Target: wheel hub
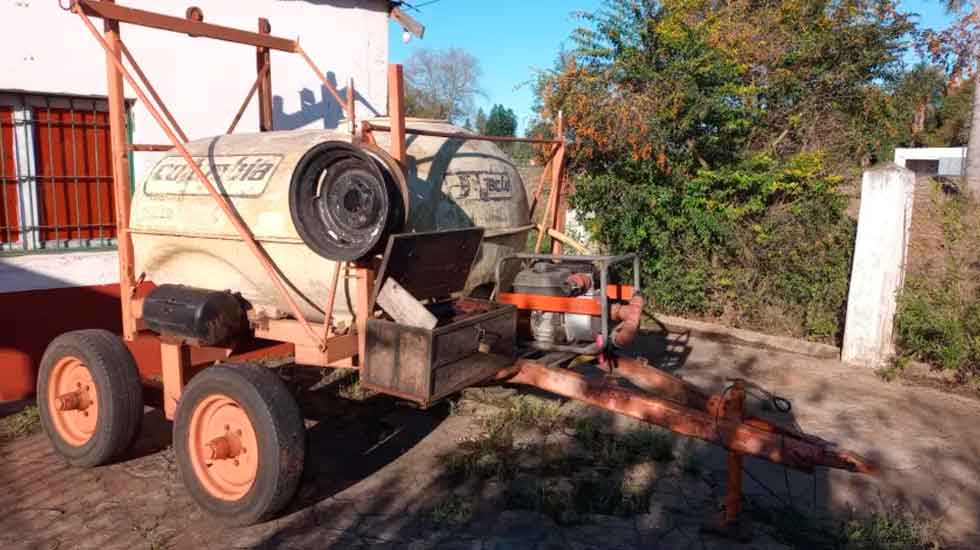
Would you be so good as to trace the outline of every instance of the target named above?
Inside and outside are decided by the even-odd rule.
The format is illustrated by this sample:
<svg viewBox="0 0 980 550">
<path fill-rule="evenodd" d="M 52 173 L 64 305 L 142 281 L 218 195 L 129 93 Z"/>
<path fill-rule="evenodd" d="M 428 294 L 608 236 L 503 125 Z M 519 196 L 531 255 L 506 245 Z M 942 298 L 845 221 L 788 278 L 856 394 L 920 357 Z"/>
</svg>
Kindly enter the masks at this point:
<svg viewBox="0 0 980 550">
<path fill-rule="evenodd" d="M 225 395 L 211 395 L 204 399 L 193 411 L 190 422 L 188 447 L 193 470 L 205 489 L 216 498 L 231 501 L 241 499 L 251 488 L 258 473 L 258 447 L 255 431 L 245 411 L 236 401 Z"/>
<path fill-rule="evenodd" d="M 66 356 L 56 363 L 51 374 L 47 399 L 51 413 L 52 424 L 60 437 L 72 446 L 81 446 L 88 442 L 95 432 L 98 421 L 98 395 L 95 383 L 89 370 L 80 358 L 72 356 Z"/>
</svg>

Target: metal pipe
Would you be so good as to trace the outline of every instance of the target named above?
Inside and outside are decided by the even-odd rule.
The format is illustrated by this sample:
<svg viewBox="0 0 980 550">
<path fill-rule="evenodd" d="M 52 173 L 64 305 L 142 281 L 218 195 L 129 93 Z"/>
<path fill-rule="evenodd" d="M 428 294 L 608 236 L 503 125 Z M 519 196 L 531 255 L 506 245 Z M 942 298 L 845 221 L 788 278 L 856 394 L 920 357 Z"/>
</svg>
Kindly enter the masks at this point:
<svg viewBox="0 0 980 550">
<path fill-rule="evenodd" d="M 619 347 L 626 347 L 634 340 L 639 328 L 642 313 L 644 305 L 644 301 L 641 294 L 634 294 L 628 304 L 612 304 L 610 315 L 613 321 L 620 321 L 620 324 L 613 330 L 612 337 L 613 344 Z"/>
<path fill-rule="evenodd" d="M 159 144 L 128 144 L 126 148 L 130 151 L 139 152 L 164 152 L 174 149 L 173 145 Z"/>
<path fill-rule="evenodd" d="M 122 73 L 125 69 L 122 62 L 119 21 L 105 20 L 106 37 L 99 34 L 90 20 L 82 12 L 77 3 L 75 9 L 91 32 L 96 36 L 106 53 L 107 67 L 107 77 L 111 154 L 111 172 L 113 179 L 113 195 L 116 212 L 116 227 L 120 276 L 121 317 L 123 335 L 126 340 L 131 341 L 135 339 L 138 329 L 131 302 L 128 298 L 135 287 L 135 277 L 133 263 L 133 246 L 129 235 L 130 197 L 130 184 L 128 156 L 125 147 L 127 141 L 126 130 L 126 109 Z"/>
<path fill-rule="evenodd" d="M 333 275 L 330 281 L 324 314 L 325 316 L 323 324 L 324 329 L 323 334 L 323 338 L 321 346 L 321 351 L 326 351 L 326 343 L 332 332 L 332 317 L 340 273 L 342 267 L 346 268 L 346 262 L 336 263 Z"/>
<path fill-rule="evenodd" d="M 295 41 L 266 34 L 255 33 L 234 28 L 191 20 L 128 7 L 119 6 L 107 1 L 89 0 L 73 0 L 72 11 L 100 18 L 107 22 L 112 21 L 116 23 L 121 22 L 185 34 L 195 37 L 201 37 L 262 47 L 288 52 L 295 52 L 297 45 Z"/>
<path fill-rule="evenodd" d="M 681 379 L 649 365 L 646 359 L 626 357 L 615 357 L 612 362 L 612 373 L 631 382 L 643 390 L 657 394 L 683 405 L 701 410 L 708 411 L 709 396 L 699 388 Z"/>
<path fill-rule="evenodd" d="M 470 140 L 500 142 L 517 142 L 539 144 L 560 144 L 560 141 L 531 138 L 522 138 L 507 136 L 491 136 L 458 132 L 445 132 L 441 131 L 410 128 L 406 128 L 404 133 L 417 135 L 465 140 Z M 392 131 L 390 126 L 382 125 L 374 123 L 370 123 L 370 129 L 378 131 L 387 132 Z"/>
<path fill-rule="evenodd" d="M 205 188 L 221 209 L 273 282 L 281 296 L 288 305 L 293 315 L 315 343 L 320 341 L 319 336 L 304 316 L 279 275 L 276 267 L 264 250 L 256 242 L 254 237 L 222 195 L 218 193 L 214 186 L 193 159 L 186 147 L 180 142 L 175 134 L 166 124 L 159 112 L 148 102 L 145 94 L 117 57 L 109 55 L 108 58 L 117 71 L 121 73 L 183 158 Z M 81 9 L 75 10 L 91 33 L 107 52 L 112 52 L 104 37 L 99 33 L 90 20 Z M 118 212 L 117 217 L 122 219 L 123 213 Z M 124 304 L 130 301 L 123 299 Z M 124 150 L 124 146 L 117 149 Z M 118 180 L 116 187 L 120 187 Z"/>
</svg>

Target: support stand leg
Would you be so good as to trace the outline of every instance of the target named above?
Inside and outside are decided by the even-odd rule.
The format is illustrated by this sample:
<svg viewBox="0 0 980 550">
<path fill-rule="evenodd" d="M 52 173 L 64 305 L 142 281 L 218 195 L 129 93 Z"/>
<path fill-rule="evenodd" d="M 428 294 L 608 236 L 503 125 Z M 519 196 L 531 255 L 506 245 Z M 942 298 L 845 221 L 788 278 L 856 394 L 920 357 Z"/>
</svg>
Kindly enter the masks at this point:
<svg viewBox="0 0 980 550">
<path fill-rule="evenodd" d="M 180 397 L 187 380 L 187 370 L 191 363 L 190 347 L 181 343 L 174 343 L 163 341 L 161 345 L 161 360 L 163 384 L 164 412 L 167 420 L 173 420 Z"/>
<path fill-rule="evenodd" d="M 744 457 L 736 451 L 729 450 L 727 457 L 727 479 L 724 509 L 714 517 L 708 519 L 705 530 L 732 539 L 744 542 L 751 539 L 751 524 L 748 518 L 742 514 L 742 499 L 743 463 Z M 724 393 L 722 414 L 728 419 L 737 422 L 742 422 L 744 418 L 744 411 L 745 391 L 743 382 L 737 381 Z"/>
</svg>

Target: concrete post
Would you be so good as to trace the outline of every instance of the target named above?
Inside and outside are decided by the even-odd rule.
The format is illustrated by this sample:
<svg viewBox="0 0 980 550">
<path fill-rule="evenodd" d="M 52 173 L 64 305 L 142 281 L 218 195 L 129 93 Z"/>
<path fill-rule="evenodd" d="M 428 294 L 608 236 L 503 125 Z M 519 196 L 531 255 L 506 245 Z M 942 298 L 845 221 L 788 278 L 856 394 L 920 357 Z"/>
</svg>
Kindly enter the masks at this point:
<svg viewBox="0 0 980 550">
<path fill-rule="evenodd" d="M 893 330 L 898 294 L 903 284 L 914 194 L 915 178 L 914 172 L 894 164 L 876 166 L 863 174 L 860 210 L 848 300 L 841 360 L 852 364 L 876 368 L 882 366 L 894 355 Z"/>
</svg>

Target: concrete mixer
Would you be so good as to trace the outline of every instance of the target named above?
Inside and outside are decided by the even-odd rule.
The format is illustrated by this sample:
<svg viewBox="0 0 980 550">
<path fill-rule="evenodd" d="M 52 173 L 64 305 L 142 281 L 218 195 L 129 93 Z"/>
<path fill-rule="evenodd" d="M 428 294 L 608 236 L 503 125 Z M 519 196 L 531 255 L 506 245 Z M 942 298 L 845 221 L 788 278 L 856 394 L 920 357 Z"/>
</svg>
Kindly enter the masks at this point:
<svg viewBox="0 0 980 550">
<path fill-rule="evenodd" d="M 114 198 L 118 214 L 122 338 L 102 330 L 72 331 L 51 341 L 40 364 L 37 397 L 42 424 L 56 452 L 76 466 L 93 467 L 120 458 L 135 440 L 143 413 L 143 382 L 127 343 L 142 335 L 159 341 L 163 412 L 173 423 L 173 447 L 184 486 L 201 508 L 227 523 L 241 525 L 267 520 L 284 508 L 298 488 L 306 456 L 304 421 L 293 395 L 276 372 L 258 360 L 287 348 L 296 366 L 358 369 L 362 385 L 426 408 L 470 385 L 497 382 L 535 387 L 719 445 L 729 452 L 726 504 L 714 524 L 726 534 L 742 537 L 741 492 L 742 457 L 747 454 L 807 472 L 821 466 L 873 474 L 874 463 L 819 439 L 744 413 L 747 382 L 736 379 L 724 392 L 712 395 L 622 352 L 638 332 L 643 305 L 638 259 L 635 255 L 572 256 L 521 252 L 531 225 L 525 188 L 512 164 L 493 142 L 528 141 L 545 148 L 551 184 L 536 249 L 546 235 L 562 240 L 560 211 L 566 143 L 560 114 L 551 140 L 470 135 L 443 122 L 405 119 L 401 66 L 389 66 L 389 119 L 355 121 L 353 82 L 343 99 L 296 41 L 203 22 L 199 8 L 180 18 L 95 0 L 72 0 L 71 9 L 107 53 Z M 269 51 L 276 50 L 301 56 L 348 115 L 347 131 L 305 130 L 186 139 L 118 35 L 120 22 L 256 47 L 259 62 L 256 81 L 234 122 L 259 88 L 260 128 L 270 130 Z M 126 143 L 124 80 L 169 139 L 164 145 Z M 129 198 L 128 151 L 166 151 Z M 604 375 L 592 378 L 563 367 L 583 354 L 598 357 Z M 105 20 L 104 34 L 91 22 L 91 16 Z M 536 206 L 545 179 L 540 181 L 531 203 Z"/>
</svg>

